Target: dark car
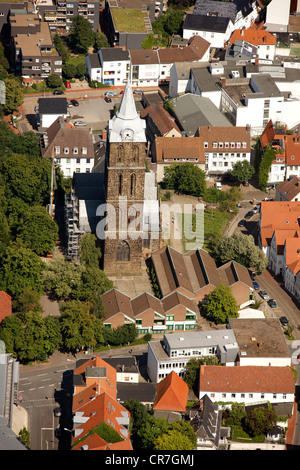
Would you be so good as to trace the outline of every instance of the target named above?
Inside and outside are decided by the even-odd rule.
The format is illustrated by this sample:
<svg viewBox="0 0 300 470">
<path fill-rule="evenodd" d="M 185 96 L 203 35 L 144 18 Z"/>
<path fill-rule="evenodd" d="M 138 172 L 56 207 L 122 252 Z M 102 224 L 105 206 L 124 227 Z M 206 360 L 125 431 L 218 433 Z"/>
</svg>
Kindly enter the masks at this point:
<svg viewBox="0 0 300 470">
<path fill-rule="evenodd" d="M 277 304 L 275 300 L 274 299 L 270 299 L 268 302 L 268 304 L 269 304 L 271 308 L 276 308 L 277 306 Z"/>
<path fill-rule="evenodd" d="M 108 103 L 111 103 L 112 101 L 113 100 L 109 97 L 105 96 L 104 100 Z"/>
<path fill-rule="evenodd" d="M 75 106 L 79 106 L 79 104 L 77 100 L 71 100 L 72 105 Z"/>
<path fill-rule="evenodd" d="M 250 219 L 253 215 L 254 214 L 253 211 L 250 211 L 246 213 L 245 218 L 246 219 Z"/>
<path fill-rule="evenodd" d="M 244 219 L 240 220 L 238 223 L 238 227 L 244 227 L 246 222 Z"/>
<path fill-rule="evenodd" d="M 60 90 L 56 90 L 52 93 L 55 95 L 60 95 L 64 94 L 64 92 Z"/>
<path fill-rule="evenodd" d="M 259 285 L 256 281 L 252 281 L 253 287 L 256 291 L 257 290 L 261 288 L 260 287 Z"/>
<path fill-rule="evenodd" d="M 288 326 L 288 320 L 285 316 L 281 316 L 283 317 L 280 317 L 280 321 L 283 326 Z"/>
</svg>

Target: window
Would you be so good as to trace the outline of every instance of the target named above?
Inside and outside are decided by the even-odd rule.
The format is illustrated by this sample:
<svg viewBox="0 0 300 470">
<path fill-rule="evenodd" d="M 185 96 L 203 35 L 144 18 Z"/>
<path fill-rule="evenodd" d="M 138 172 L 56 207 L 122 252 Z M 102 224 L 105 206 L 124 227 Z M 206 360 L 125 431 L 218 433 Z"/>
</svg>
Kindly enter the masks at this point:
<svg viewBox="0 0 300 470">
<path fill-rule="evenodd" d="M 67 158 L 66 161 L 66 163 L 70 163 L 71 159 L 70 161 L 70 158 Z"/>
<path fill-rule="evenodd" d="M 219 148 L 223 148 L 223 142 L 219 142 Z"/>
<path fill-rule="evenodd" d="M 137 325 L 142 325 L 142 320 L 141 319 L 137 319 L 136 322 Z"/>
<path fill-rule="evenodd" d="M 80 164 L 80 158 L 77 158 L 76 161 L 77 164 Z"/>
<path fill-rule="evenodd" d="M 87 148 L 86 147 L 82 147 L 82 154 L 85 155 L 87 154 Z"/>
<path fill-rule="evenodd" d="M 79 148 L 75 147 L 73 149 L 73 154 L 78 154 L 78 149 Z"/>
<path fill-rule="evenodd" d="M 64 154 L 69 154 L 69 148 L 67 147 L 65 148 L 64 149 Z"/>
<path fill-rule="evenodd" d="M 204 142 L 204 148 L 208 148 L 208 142 Z"/>
<path fill-rule="evenodd" d="M 56 155 L 60 154 L 60 148 L 61 147 L 57 146 L 55 148 L 55 153 Z"/>
<path fill-rule="evenodd" d="M 225 142 L 225 148 L 229 148 L 229 143 L 227 142 Z"/>
<path fill-rule="evenodd" d="M 217 148 L 218 145 L 217 142 L 213 142 L 213 148 Z"/>
<path fill-rule="evenodd" d="M 247 143 L 245 142 L 242 143 L 242 148 L 247 148 Z"/>
</svg>

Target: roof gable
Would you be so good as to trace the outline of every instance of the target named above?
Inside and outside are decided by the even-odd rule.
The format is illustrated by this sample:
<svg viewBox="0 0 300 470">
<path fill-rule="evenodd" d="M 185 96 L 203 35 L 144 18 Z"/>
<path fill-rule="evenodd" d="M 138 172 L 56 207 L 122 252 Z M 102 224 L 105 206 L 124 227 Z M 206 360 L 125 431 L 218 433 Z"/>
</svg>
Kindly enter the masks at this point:
<svg viewBox="0 0 300 470">
<path fill-rule="evenodd" d="M 155 410 L 176 411 L 181 412 L 185 412 L 187 403 L 188 395 L 188 385 L 173 371 L 165 377 L 162 381 L 158 383 L 157 388 L 157 393 L 155 401 L 153 407 Z"/>
</svg>

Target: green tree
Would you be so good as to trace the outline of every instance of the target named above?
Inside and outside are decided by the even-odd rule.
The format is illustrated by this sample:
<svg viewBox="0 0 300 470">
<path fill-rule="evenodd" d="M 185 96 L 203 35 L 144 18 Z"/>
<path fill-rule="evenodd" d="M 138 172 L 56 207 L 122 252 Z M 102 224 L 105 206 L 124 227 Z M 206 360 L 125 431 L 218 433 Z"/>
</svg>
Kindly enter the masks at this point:
<svg viewBox="0 0 300 470">
<path fill-rule="evenodd" d="M 23 327 L 18 335 L 15 339 L 15 348 L 19 361 L 26 363 L 38 360 L 45 360 L 45 352 L 44 343 L 46 330 L 41 311 L 32 310 L 24 314 L 22 323 Z"/>
<path fill-rule="evenodd" d="M 15 345 L 15 339 L 20 335 L 23 328 L 22 322 L 20 318 L 16 315 L 12 315 L 4 318 L 0 324 L 0 340 L 4 342 L 5 348 L 6 353 L 12 354 L 13 357 L 17 357 Z"/>
<path fill-rule="evenodd" d="M 111 47 L 106 36 L 103 32 L 99 31 L 96 31 L 94 37 L 94 50 L 97 52 L 99 49 Z"/>
<path fill-rule="evenodd" d="M 44 346 L 44 350 L 48 357 L 52 354 L 61 347 L 62 343 L 62 336 L 60 328 L 60 321 L 59 317 L 51 316 L 53 315 L 49 315 L 44 318 L 45 327 Z"/>
<path fill-rule="evenodd" d="M 247 160 L 243 160 L 243 161 L 236 162 L 233 166 L 231 173 L 232 175 L 238 177 L 239 181 L 243 183 L 250 180 L 254 173 L 254 168 Z"/>
<path fill-rule="evenodd" d="M 94 347 L 104 341 L 103 340 L 102 332 L 103 328 L 101 320 L 90 314 L 90 304 L 72 300 L 62 304 L 61 309 L 61 314 L 60 323 L 63 345 L 67 350 L 72 351 L 80 350 L 86 347 L 89 348 Z"/>
<path fill-rule="evenodd" d="M 38 158 L 25 155 L 12 155 L 5 159 L 0 167 L 5 185 L 5 195 L 8 201 L 12 198 L 15 197 L 22 199 L 26 203 L 43 204 L 49 197 L 50 192 L 51 170 L 51 165 L 50 161 L 41 157 Z"/>
<path fill-rule="evenodd" d="M 176 430 L 170 430 L 160 436 L 158 436 L 154 442 L 154 450 L 168 451 L 173 450 L 192 450 L 195 448 L 187 436 Z"/>
<path fill-rule="evenodd" d="M 44 207 L 40 206 L 27 207 L 28 208 L 21 218 L 18 231 L 18 235 L 22 240 L 26 246 L 40 256 L 45 256 L 52 253 L 58 238 L 58 227 Z"/>
<path fill-rule="evenodd" d="M 231 291 L 231 288 L 222 283 L 214 289 L 208 296 L 208 302 L 205 304 L 203 306 L 204 313 L 207 319 L 216 323 L 217 324 L 223 324 L 228 323 L 230 318 L 237 318 L 238 314 L 238 306 L 236 300 Z"/>
<path fill-rule="evenodd" d="M 70 54 L 61 36 L 60 36 L 56 33 L 53 38 L 53 43 L 55 47 L 59 53 L 61 55 L 63 64 L 66 64 L 70 58 Z"/>
<path fill-rule="evenodd" d="M 250 410 L 245 419 L 247 430 L 253 436 L 264 434 L 265 436 L 269 430 L 273 428 L 276 424 L 278 418 L 276 412 L 269 407 L 268 408 L 262 407 L 257 407 Z"/>
<path fill-rule="evenodd" d="M 268 183 L 270 169 L 273 161 L 276 157 L 276 153 L 275 150 L 271 149 L 269 145 L 267 145 L 259 166 L 259 174 L 258 172 L 259 180 L 259 186 L 262 191 L 265 191 L 267 187 Z"/>
<path fill-rule="evenodd" d="M 198 166 L 188 162 L 186 163 L 178 164 L 174 163 L 165 169 L 164 180 L 165 187 L 168 189 L 173 189 L 179 193 L 186 194 L 194 196 L 199 197 L 203 196 L 206 190 L 205 172 L 198 167 Z"/>
<path fill-rule="evenodd" d="M 183 379 L 192 390 L 197 394 L 199 385 L 199 376 L 200 366 L 204 364 L 209 365 L 218 365 L 219 363 L 218 359 L 214 356 L 204 356 L 198 359 L 194 358 L 190 359 L 186 366 L 186 367 Z"/>
<path fill-rule="evenodd" d="M 78 266 L 72 261 L 68 261 L 63 258 L 55 258 L 48 263 L 43 274 L 43 282 L 44 288 L 54 296 L 58 300 L 71 298 L 74 290 L 78 291 L 81 285 L 82 273 L 84 266 Z"/>
<path fill-rule="evenodd" d="M 76 70 L 76 77 L 79 78 L 83 78 L 87 73 L 87 69 L 84 63 L 79 63 L 78 65 L 77 63 Z"/>
<path fill-rule="evenodd" d="M 71 63 L 67 63 L 65 64 L 64 64 L 62 69 L 63 71 L 63 75 L 66 79 L 70 79 L 75 78 L 76 74 L 76 70 L 77 70 L 75 65 Z"/>
<path fill-rule="evenodd" d="M 54 74 L 50 74 L 47 79 L 47 86 L 51 88 L 58 88 L 62 86 L 62 81 L 61 77 L 57 74 L 53 73 Z"/>
<path fill-rule="evenodd" d="M 97 237 L 93 234 L 87 233 L 81 238 L 79 247 L 80 257 L 80 262 L 85 264 L 87 266 L 94 268 L 99 268 L 99 264 L 102 256 L 101 248 L 97 245 Z"/>
<path fill-rule="evenodd" d="M 253 236 L 240 233 L 236 233 L 231 236 L 225 236 L 220 239 L 216 245 L 214 254 L 219 262 L 224 263 L 231 260 L 234 260 L 248 268 L 253 266 L 259 275 L 267 267 L 268 261 L 262 250 L 256 245 Z"/>
<path fill-rule="evenodd" d="M 25 445 L 29 448 L 30 444 L 30 434 L 28 430 L 24 427 L 19 431 L 19 432 L 18 436 L 21 441 Z"/>
<path fill-rule="evenodd" d="M 41 275 L 44 268 L 44 264 L 37 255 L 27 248 L 18 243 L 19 244 L 14 243 L 7 247 L 7 248 L 0 258 L 0 289 L 5 291 L 14 298 L 23 292 L 28 288 L 42 294 L 42 284 Z"/>
<path fill-rule="evenodd" d="M 23 102 L 24 96 L 22 88 L 19 82 L 13 75 L 9 75 L 4 81 L 6 89 L 5 99 L 5 103 L 3 104 L 3 108 L 6 113 L 9 114 L 16 110 Z"/>
<path fill-rule="evenodd" d="M 94 34 L 91 23 L 88 20 L 81 16 L 76 17 L 72 18 L 72 25 L 71 25 L 68 37 L 68 43 L 71 48 L 74 52 L 85 54 L 88 52 L 88 48 L 93 45 L 94 39 Z"/>
<path fill-rule="evenodd" d="M 13 311 L 14 313 L 21 314 L 20 317 L 25 313 L 28 313 L 29 311 L 37 309 L 40 310 L 42 309 L 40 302 L 40 294 L 37 292 L 29 288 L 27 288 L 17 296 L 13 302 L 13 307 L 12 305 Z"/>
</svg>

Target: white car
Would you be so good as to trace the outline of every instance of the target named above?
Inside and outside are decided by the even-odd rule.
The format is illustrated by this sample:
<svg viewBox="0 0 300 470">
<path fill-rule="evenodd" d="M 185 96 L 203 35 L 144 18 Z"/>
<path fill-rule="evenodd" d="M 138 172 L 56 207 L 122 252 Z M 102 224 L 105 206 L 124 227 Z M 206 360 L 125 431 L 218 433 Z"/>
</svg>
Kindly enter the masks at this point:
<svg viewBox="0 0 300 470">
<path fill-rule="evenodd" d="M 268 300 L 269 298 L 269 296 L 266 291 L 262 290 L 259 292 L 259 294 L 264 300 Z"/>
<path fill-rule="evenodd" d="M 74 126 L 87 126 L 87 123 L 83 121 L 75 121 L 74 124 Z"/>
<path fill-rule="evenodd" d="M 139 95 L 143 93 L 144 92 L 140 89 L 135 89 L 133 92 L 133 94 Z"/>
<path fill-rule="evenodd" d="M 110 91 L 108 91 L 103 94 L 106 96 L 117 96 L 118 94 L 114 92 Z"/>
</svg>

